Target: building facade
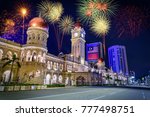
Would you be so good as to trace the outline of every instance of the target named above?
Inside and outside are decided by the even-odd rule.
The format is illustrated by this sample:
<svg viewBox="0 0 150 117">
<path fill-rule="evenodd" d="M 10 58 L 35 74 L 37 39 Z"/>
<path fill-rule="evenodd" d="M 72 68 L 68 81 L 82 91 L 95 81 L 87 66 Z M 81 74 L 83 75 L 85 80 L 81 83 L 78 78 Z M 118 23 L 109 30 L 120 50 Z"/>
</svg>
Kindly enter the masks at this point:
<svg viewBox="0 0 150 117">
<path fill-rule="evenodd" d="M 6 83 L 10 81 L 11 82 L 17 83 L 38 84 L 64 84 L 69 86 L 76 85 L 92 85 L 105 84 L 109 83 L 113 84 L 116 77 L 116 73 L 115 73 L 110 70 L 106 70 L 105 65 L 103 64 L 98 64 L 100 65 L 96 67 L 94 66 L 90 66 L 86 60 L 85 59 L 85 34 L 86 34 L 83 28 L 78 21 L 75 25 L 71 32 L 71 53 L 69 54 L 62 54 L 58 56 L 53 55 L 49 53 L 48 54 L 47 46 L 47 42 L 49 35 L 49 30 L 48 26 L 42 18 L 36 17 L 31 20 L 27 31 L 27 40 L 26 44 L 22 45 L 16 43 L 12 41 L 10 41 L 6 39 L 0 38 L 0 82 Z M 8 62 L 8 59 L 12 60 L 14 55 L 19 59 L 19 63 L 21 64 L 21 67 L 17 67 L 19 66 L 14 62 L 14 64 Z M 111 81 L 105 78 L 109 75 L 112 78 Z M 9 63 L 9 64 L 4 67 L 5 63 Z"/>
<path fill-rule="evenodd" d="M 127 59 L 126 50 L 125 46 L 117 45 L 110 47 L 108 49 L 109 66 L 109 68 L 113 70 L 114 72 L 118 73 L 122 73 L 127 76 L 128 76 L 129 72 L 128 74 L 128 66 Z"/>
<path fill-rule="evenodd" d="M 27 83 L 34 84 L 55 84 L 76 85 L 82 85 L 87 84 L 91 85 L 91 82 L 100 79 L 100 76 L 98 72 L 89 72 L 90 68 L 85 60 L 85 32 L 83 28 L 79 24 L 75 24 L 75 25 L 71 32 L 72 33 L 71 40 L 72 45 L 71 50 L 71 54 L 69 54 L 58 56 L 53 55 L 47 52 L 47 40 L 49 36 L 49 30 L 48 26 L 42 18 L 36 17 L 31 20 L 27 31 L 27 42 L 25 45 L 21 45 L 11 41 L 1 38 L 0 39 L 0 81 L 3 82 L 9 82 L 9 77 L 11 82 Z M 4 67 L 2 66 L 8 61 L 4 61 L 1 59 L 7 58 L 11 59 L 14 54 L 19 58 L 19 61 L 21 65 L 20 69 L 15 63 L 12 70 L 11 69 L 11 64 L 8 65 Z M 10 74 L 11 70 L 12 72 L 11 78 L 10 78 Z"/>
</svg>

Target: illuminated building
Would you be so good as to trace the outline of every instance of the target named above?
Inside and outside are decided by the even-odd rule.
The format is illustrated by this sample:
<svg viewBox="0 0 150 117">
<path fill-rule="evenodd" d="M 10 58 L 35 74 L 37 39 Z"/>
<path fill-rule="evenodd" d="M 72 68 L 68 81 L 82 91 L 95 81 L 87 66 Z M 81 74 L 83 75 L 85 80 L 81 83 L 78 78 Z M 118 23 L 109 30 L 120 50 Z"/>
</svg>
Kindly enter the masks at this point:
<svg viewBox="0 0 150 117">
<path fill-rule="evenodd" d="M 5 40 L 7 39 L 0 38 L 0 68 L 1 66 L 0 73 L 0 81 L 4 82 L 8 82 L 10 74 L 10 66 L 12 65 L 8 65 L 2 69 L 2 65 L 7 61 L 1 61 L 2 57 L 3 58 L 9 57 L 11 59 L 14 54 L 19 58 L 19 62 L 21 63 L 21 68 L 19 69 L 16 64 L 12 71 L 12 75 L 11 82 L 15 82 L 35 84 L 57 84 L 74 85 L 78 84 L 79 85 L 83 85 L 87 82 L 90 86 L 92 80 L 94 83 L 94 78 L 99 79 L 98 71 L 93 79 L 92 79 L 91 75 L 95 73 L 93 72 L 89 72 L 90 68 L 89 69 L 88 64 L 85 60 L 85 32 L 81 25 L 77 22 L 71 32 L 72 34 L 72 40 L 71 38 L 72 43 L 71 54 L 69 54 L 58 56 L 53 55 L 49 53 L 48 54 L 47 45 L 47 40 L 49 36 L 49 29 L 47 24 L 42 18 L 36 17 L 31 20 L 27 31 L 27 42 L 25 45 L 21 45 L 11 41 Z"/>
<path fill-rule="evenodd" d="M 116 46 L 109 47 L 108 51 L 109 63 L 109 68 L 111 68 L 114 72 L 118 73 L 122 73 L 127 76 L 128 76 L 129 72 L 128 74 L 128 68 L 127 59 L 126 50 L 125 46 L 115 45 Z"/>
<path fill-rule="evenodd" d="M 111 71 L 110 70 L 106 71 L 104 66 L 103 65 L 99 68 L 100 67 L 96 68 L 90 67 L 88 63 L 85 59 L 85 32 L 83 28 L 79 22 L 77 22 L 71 32 L 71 53 L 69 54 L 61 54 L 58 56 L 53 55 L 49 53 L 48 54 L 47 45 L 47 40 L 49 36 L 49 29 L 47 24 L 42 18 L 37 17 L 33 19 L 29 22 L 29 26 L 27 32 L 27 41 L 25 45 L 21 45 L 11 41 L 5 40 L 7 39 L 0 38 L 0 82 L 8 82 L 10 77 L 11 69 L 11 64 L 7 65 L 6 67 L 2 67 L 6 62 L 7 61 L 2 61 L 2 58 L 6 58 L 7 57 L 11 59 L 13 55 L 16 55 L 19 59 L 20 65 L 21 63 L 21 68 L 18 68 L 17 65 L 14 65 L 12 72 L 11 82 L 25 83 L 34 84 L 63 84 L 71 86 L 74 85 L 94 85 L 101 84 L 102 82 L 102 77 L 105 78 L 107 74 L 111 74 L 111 76 L 115 78 L 115 74 Z M 106 83 L 104 78 L 104 82 L 102 83 Z"/>
<path fill-rule="evenodd" d="M 101 58 L 103 58 L 103 54 L 101 53 L 103 53 L 102 48 L 102 43 L 101 42 L 98 42 L 94 43 L 86 44 L 86 60 L 89 62 L 93 62 L 94 63 L 99 62 L 97 61 Z"/>
</svg>

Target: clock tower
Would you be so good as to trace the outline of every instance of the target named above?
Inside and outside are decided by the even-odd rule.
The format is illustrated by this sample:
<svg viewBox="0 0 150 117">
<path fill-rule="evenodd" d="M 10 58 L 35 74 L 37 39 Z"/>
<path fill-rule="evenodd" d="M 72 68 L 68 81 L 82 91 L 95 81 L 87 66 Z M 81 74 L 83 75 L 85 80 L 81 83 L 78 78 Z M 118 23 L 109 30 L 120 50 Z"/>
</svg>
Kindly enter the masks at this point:
<svg viewBox="0 0 150 117">
<path fill-rule="evenodd" d="M 71 32 L 72 34 L 71 42 L 72 42 L 71 54 L 73 55 L 74 59 L 78 59 L 81 64 L 84 64 L 85 60 L 85 41 L 86 43 L 85 38 L 85 32 L 80 23 L 81 22 L 76 22 L 78 23 L 75 23 L 74 27 Z"/>
</svg>

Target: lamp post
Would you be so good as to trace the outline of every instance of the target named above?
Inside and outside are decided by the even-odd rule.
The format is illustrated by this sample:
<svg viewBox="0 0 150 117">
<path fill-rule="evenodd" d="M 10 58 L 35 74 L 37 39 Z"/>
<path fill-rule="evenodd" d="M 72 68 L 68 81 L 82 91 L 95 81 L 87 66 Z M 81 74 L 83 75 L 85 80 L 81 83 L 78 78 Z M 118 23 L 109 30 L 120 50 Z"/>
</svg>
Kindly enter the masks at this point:
<svg viewBox="0 0 150 117">
<path fill-rule="evenodd" d="M 24 37 L 25 27 L 25 23 L 24 25 L 25 21 L 25 17 L 27 14 L 27 9 L 25 8 L 21 8 L 21 13 L 23 22 L 22 20 L 22 44 L 24 41 Z"/>
</svg>

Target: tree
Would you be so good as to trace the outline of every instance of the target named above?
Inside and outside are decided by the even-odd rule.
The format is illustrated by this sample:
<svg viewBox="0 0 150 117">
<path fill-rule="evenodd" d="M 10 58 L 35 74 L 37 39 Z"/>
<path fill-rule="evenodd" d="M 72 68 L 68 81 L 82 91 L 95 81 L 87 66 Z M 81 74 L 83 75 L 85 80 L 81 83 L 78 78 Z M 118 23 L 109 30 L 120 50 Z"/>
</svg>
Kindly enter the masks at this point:
<svg viewBox="0 0 150 117">
<path fill-rule="evenodd" d="M 110 84 L 110 80 L 112 80 L 112 79 L 109 74 L 107 74 L 106 79 L 106 81 L 107 79 L 109 84 Z"/>
<path fill-rule="evenodd" d="M 2 68 L 3 68 L 8 65 L 11 65 L 11 68 L 9 78 L 8 83 L 10 83 L 12 75 L 13 70 L 15 63 L 18 67 L 19 69 L 21 66 L 19 62 L 19 58 L 17 58 L 15 54 L 14 54 L 11 59 L 7 57 L 2 59 L 2 61 L 7 61 L 3 64 Z"/>
</svg>

